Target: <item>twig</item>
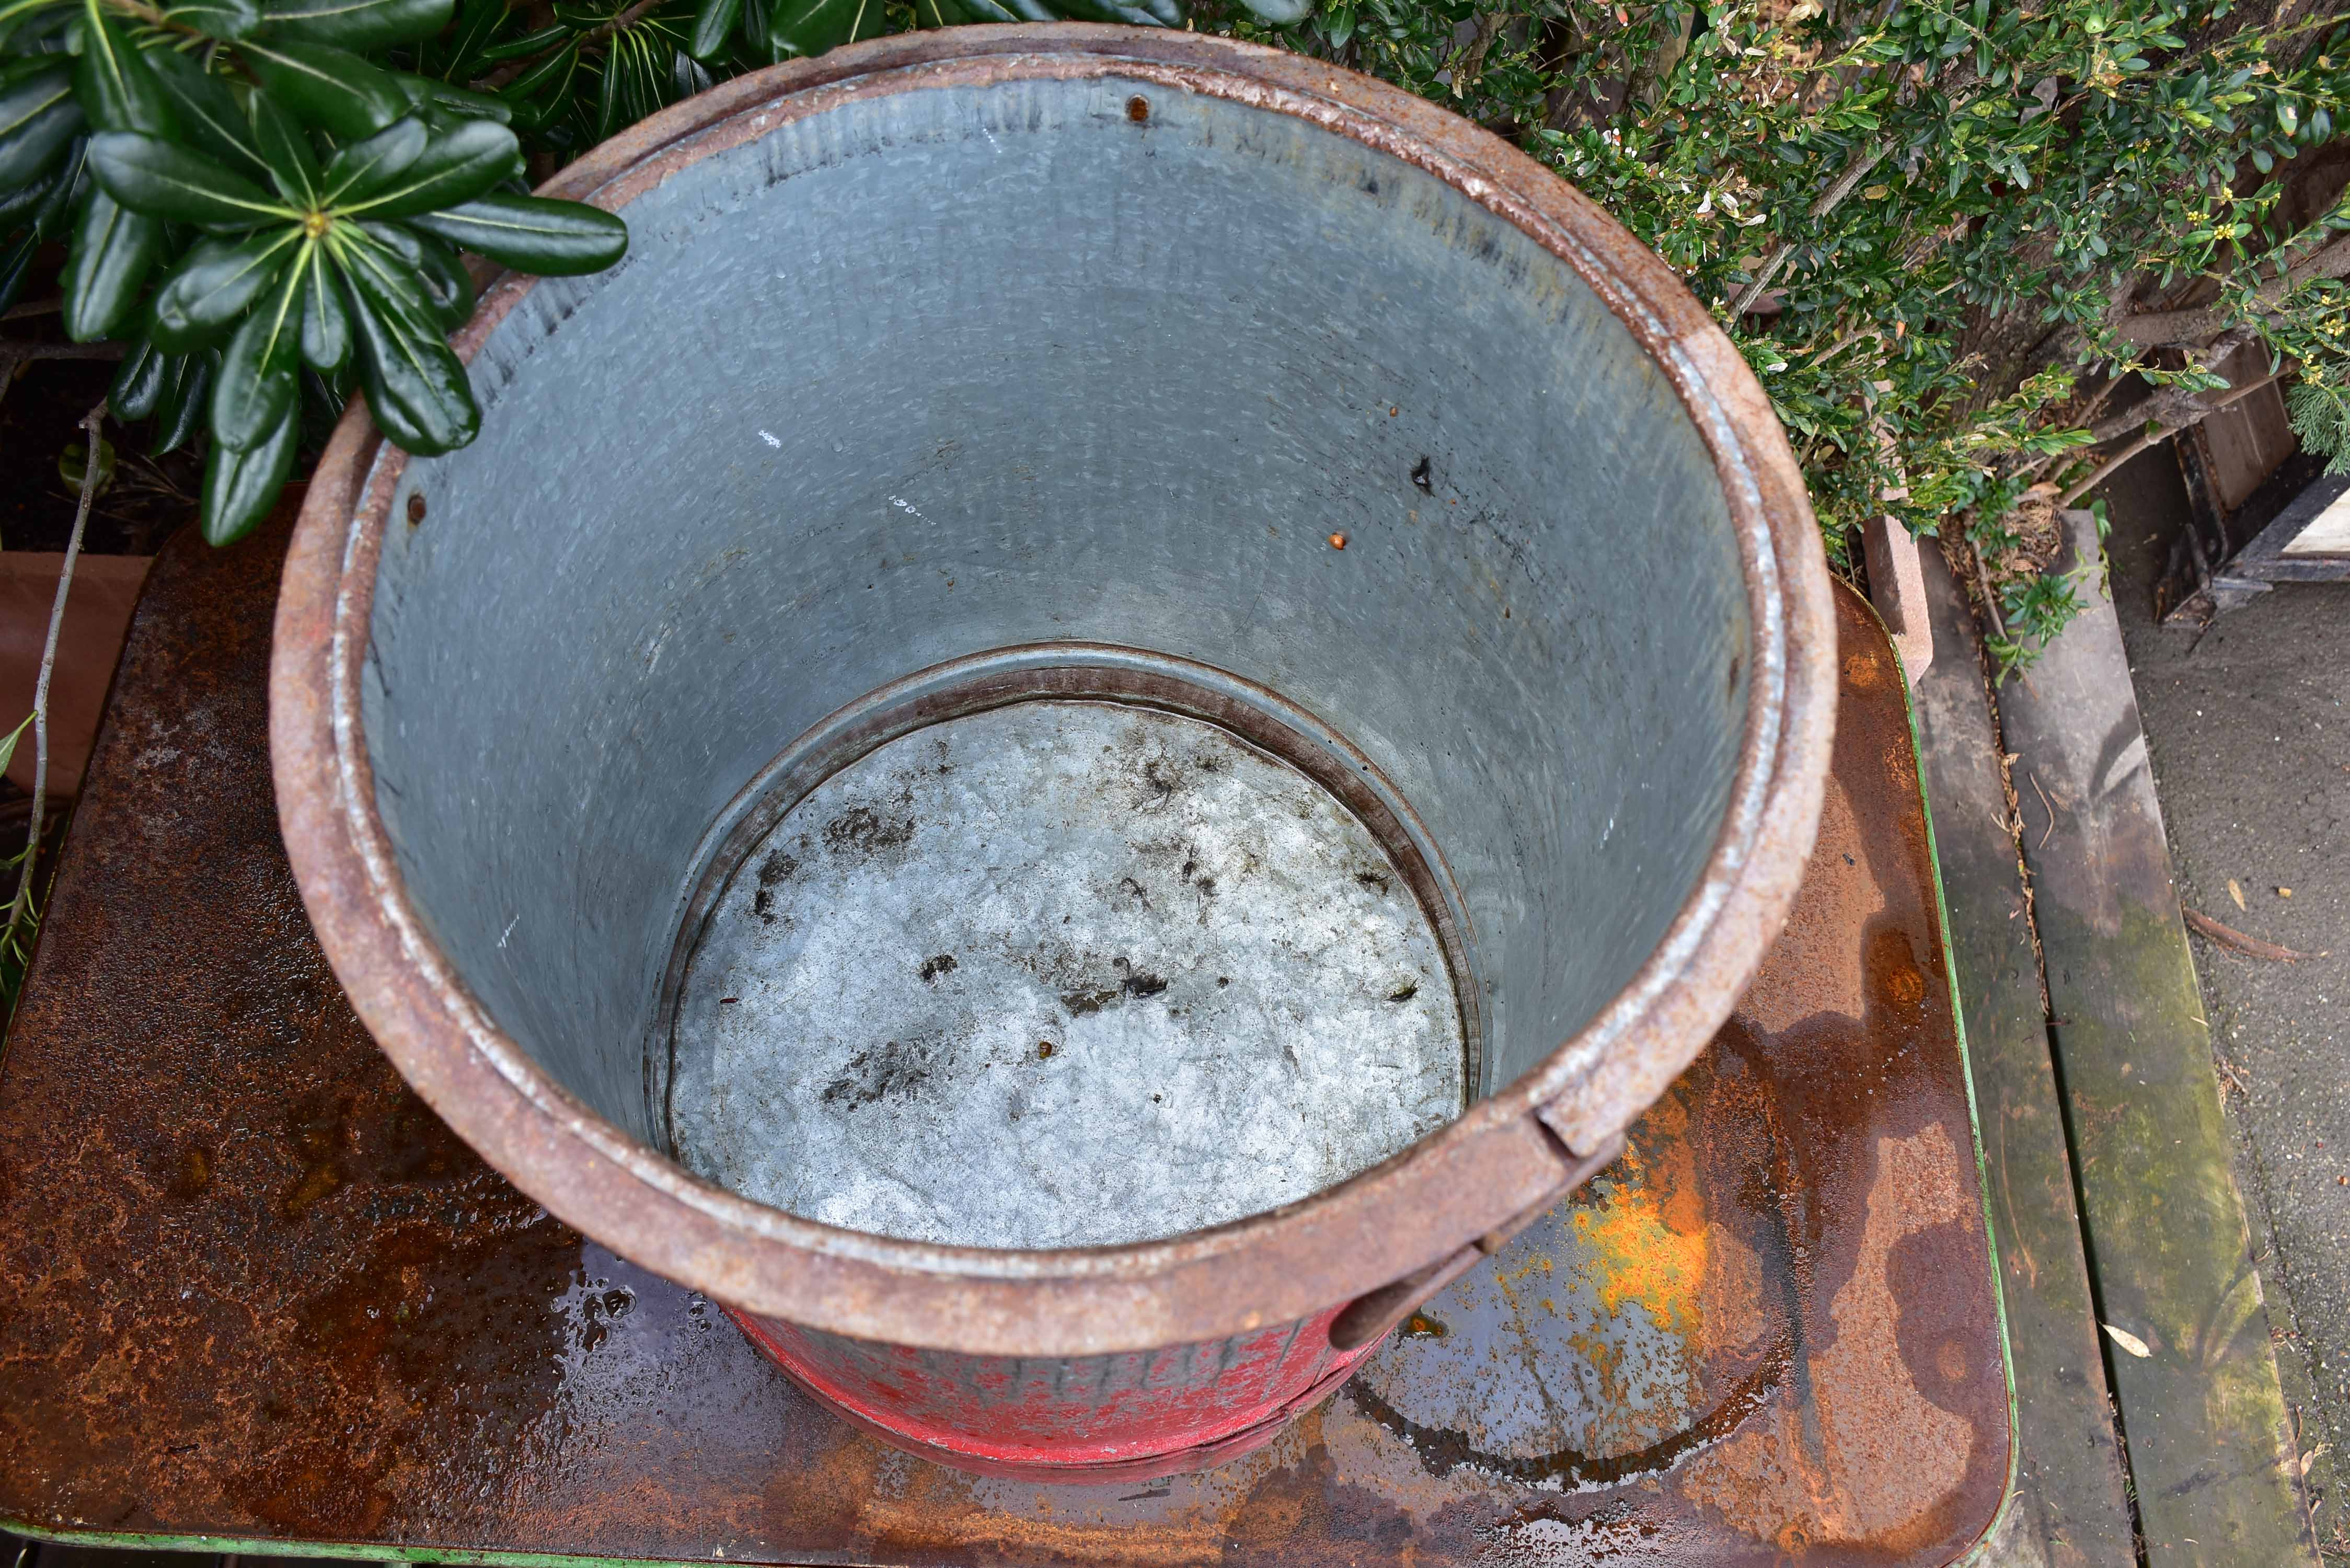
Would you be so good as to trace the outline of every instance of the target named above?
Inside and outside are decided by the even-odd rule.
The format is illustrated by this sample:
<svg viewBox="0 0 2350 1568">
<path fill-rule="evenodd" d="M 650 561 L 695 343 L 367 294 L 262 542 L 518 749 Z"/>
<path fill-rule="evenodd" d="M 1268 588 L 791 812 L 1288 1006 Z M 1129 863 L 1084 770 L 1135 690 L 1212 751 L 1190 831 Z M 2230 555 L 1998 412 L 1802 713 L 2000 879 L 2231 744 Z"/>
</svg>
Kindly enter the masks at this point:
<svg viewBox="0 0 2350 1568">
<path fill-rule="evenodd" d="M 2314 957 L 2321 958 L 2330 956 L 2327 951 L 2310 953 L 2280 946 L 2236 930 L 2192 909 L 2182 907 L 2182 913 L 2189 927 L 2205 937 L 2248 956 L 2273 961 L 2300 962 Z"/>
<path fill-rule="evenodd" d="M 2080 499 L 2134 458 L 2173 433 L 2170 428 L 2158 423 L 2148 427 L 2120 452 L 2094 469 L 2081 480 L 2063 492 L 2056 500 L 2059 509 L 2075 506 Z"/>
<path fill-rule="evenodd" d="M 1504 21 L 1504 14 L 1499 11 L 1487 13 L 1480 18 L 1473 35 L 1448 63 L 1446 68 L 1451 74 L 1452 89 L 1456 96 L 1465 96 L 1469 84 L 1482 75 L 1484 60 Z"/>
<path fill-rule="evenodd" d="M 5 398 L 22 365 L 39 360 L 94 360 L 120 359 L 127 351 L 127 345 L 114 342 L 53 344 L 0 340 L 0 400 Z"/>
<path fill-rule="evenodd" d="M 2158 419 L 2149 420 L 2136 440 L 2062 493 L 2057 500 L 2059 507 L 2070 507 L 2129 461 L 2146 450 L 2225 409 L 2281 378 L 2282 371 L 2272 371 L 2231 389 L 2225 395 L 2208 403 L 2191 399 L 2182 412 L 2187 416 L 2173 422 Z"/>
<path fill-rule="evenodd" d="M 64 303 L 61 296 L 16 305 L 0 314 L 0 320 L 14 320 L 33 317 L 60 312 Z"/>
<path fill-rule="evenodd" d="M 2114 325 L 2115 333 L 2124 340 L 2141 347 L 2192 342 L 2220 329 L 2227 323 L 2219 306 L 2205 306 L 2124 317 Z M 2343 236 L 2291 264 L 2283 274 L 2255 290 L 2252 303 L 2256 314 L 2278 304 L 2300 284 L 2320 277 L 2339 277 L 2350 272 L 2350 236 Z"/>
<path fill-rule="evenodd" d="M 1890 138 L 1881 139 L 1849 165 L 1844 173 L 1812 203 L 1807 214 L 1814 222 L 1828 216 L 1893 147 Z M 1733 321 L 1747 314 L 1765 292 L 1794 247 L 1792 242 L 1782 239 L 1767 253 L 1754 277 L 1731 306 L 1731 316 Z"/>
<path fill-rule="evenodd" d="M 127 351 L 127 346 L 120 342 L 67 343 L 61 344 L 0 341 L 0 365 L 5 365 L 13 372 L 14 364 L 43 360 L 103 360 L 122 358 Z"/>
<path fill-rule="evenodd" d="M 1995 633 L 2003 643 L 2010 640 L 1997 597 L 1981 548 L 1978 545 L 1972 548 L 1976 575 L 1986 614 Z"/>
<path fill-rule="evenodd" d="M 98 485 L 101 436 L 109 404 L 102 398 L 81 421 L 86 439 L 82 478 L 77 513 L 62 563 L 34 696 L 36 757 L 25 856 L 16 890 L 8 907 L 4 931 L 0 931 L 0 947 L 16 937 L 30 909 L 40 851 L 48 754 L 48 694 L 72 578 Z"/>
</svg>

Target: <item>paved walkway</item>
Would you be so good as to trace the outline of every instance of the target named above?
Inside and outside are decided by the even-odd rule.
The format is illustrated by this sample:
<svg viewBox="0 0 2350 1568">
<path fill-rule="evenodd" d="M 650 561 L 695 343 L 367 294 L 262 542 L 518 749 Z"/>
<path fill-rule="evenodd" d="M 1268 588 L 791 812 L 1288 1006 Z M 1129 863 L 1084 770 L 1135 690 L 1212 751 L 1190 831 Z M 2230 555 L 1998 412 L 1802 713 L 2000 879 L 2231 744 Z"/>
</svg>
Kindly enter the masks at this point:
<svg viewBox="0 0 2350 1568">
<path fill-rule="evenodd" d="M 2206 634 L 2151 623 L 2152 587 L 2186 504 L 2168 448 L 2145 454 L 2108 487 L 2115 596 L 2184 904 L 2241 931 L 2288 948 L 2333 955 L 2296 964 L 2251 960 L 2198 938 L 2196 958 L 2239 1144 L 2238 1179 L 2251 1216 L 2287 1400 L 2300 1410 L 2302 1450 L 2332 1445 L 2308 1472 L 2328 1557 L 2350 1562 L 2350 1520 L 2329 1482 L 2350 1469 L 2350 585 L 2287 585 L 2219 619 Z"/>
</svg>

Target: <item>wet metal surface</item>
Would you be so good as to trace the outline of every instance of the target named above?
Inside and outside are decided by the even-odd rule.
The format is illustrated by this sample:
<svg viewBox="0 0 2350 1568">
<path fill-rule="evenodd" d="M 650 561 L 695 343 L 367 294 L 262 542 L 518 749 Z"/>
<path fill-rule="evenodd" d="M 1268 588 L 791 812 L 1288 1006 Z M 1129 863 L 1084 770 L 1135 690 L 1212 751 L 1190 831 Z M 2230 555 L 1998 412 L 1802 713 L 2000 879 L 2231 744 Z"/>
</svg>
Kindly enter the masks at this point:
<svg viewBox="0 0 2350 1568">
<path fill-rule="evenodd" d="M 1430 924 L 1367 828 L 1304 774 L 1199 720 L 1107 702 L 1035 701 L 956 719 L 903 735 L 822 782 L 747 849 L 705 924 L 678 1004 L 670 1116 L 673 1151 L 688 1168 L 761 1202 L 853 1229 L 964 1245 L 1050 1247 L 1110 1244 L 1194 1231 L 1304 1198 L 1389 1156 L 1462 1109 L 1465 1059 L 1449 973 Z"/>
<path fill-rule="evenodd" d="M 817 1410 L 709 1302 L 611 1257 L 496 1178 L 404 1087 L 337 991 L 305 923 L 276 835 L 261 742 L 276 532 L 216 556 L 184 537 L 159 562 L 98 749 L 0 1091 L 0 1521 L 117 1541 L 198 1536 L 476 1551 L 815 1563 L 1946 1563 L 1991 1522 L 2008 1471 L 2007 1398 L 1968 1117 L 1907 728 L 1890 649 L 1859 602 L 1841 595 L 1843 704 L 1827 814 L 1794 920 L 1718 1045 L 1635 1127 L 1627 1158 L 1418 1314 L 1357 1379 L 1257 1453 L 1204 1473 L 1101 1486 L 1050 1486 L 964 1476 L 897 1453 Z"/>
</svg>

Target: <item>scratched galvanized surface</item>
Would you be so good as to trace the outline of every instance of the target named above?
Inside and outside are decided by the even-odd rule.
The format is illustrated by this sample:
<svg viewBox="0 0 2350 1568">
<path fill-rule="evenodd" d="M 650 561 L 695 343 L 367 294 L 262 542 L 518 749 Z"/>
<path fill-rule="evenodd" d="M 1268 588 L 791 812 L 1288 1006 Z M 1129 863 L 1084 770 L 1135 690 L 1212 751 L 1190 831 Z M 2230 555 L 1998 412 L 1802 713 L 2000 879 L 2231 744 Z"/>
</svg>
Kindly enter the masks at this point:
<svg viewBox="0 0 2350 1568">
<path fill-rule="evenodd" d="M 1368 828 L 1305 774 L 1209 722 L 1112 701 L 1025 701 L 904 734 L 822 782 L 741 856 L 695 946 L 674 1017 L 669 1118 L 675 1158 L 733 1191 L 833 1225 L 953 1244 L 1038 1248 L 1100 1245 L 1181 1234 L 1303 1199 L 1377 1163 L 1461 1114 L 1467 1068 L 1454 987 L 1432 925 Z"/>
<path fill-rule="evenodd" d="M 2008 1476 L 2008 1399 L 1964 1093 L 1898 677 L 1881 633 L 1856 599 L 1840 595 L 1845 690 L 1826 819 L 1794 921 L 1718 1045 L 1637 1128 L 1622 1163 L 1435 1302 L 1352 1383 L 1267 1448 L 1211 1472 L 1111 1487 L 1043 1486 L 961 1475 L 894 1452 L 821 1413 L 754 1352 L 714 1304 L 639 1272 L 555 1221 L 490 1171 L 411 1095 L 353 1018 L 308 932 L 277 838 L 264 746 L 264 680 L 281 528 L 220 556 L 183 539 L 159 563 L 131 637 L 0 1089 L 0 1521 L 135 1544 L 188 1536 L 472 1552 L 837 1563 L 1947 1563 L 1992 1521 Z"/>
</svg>

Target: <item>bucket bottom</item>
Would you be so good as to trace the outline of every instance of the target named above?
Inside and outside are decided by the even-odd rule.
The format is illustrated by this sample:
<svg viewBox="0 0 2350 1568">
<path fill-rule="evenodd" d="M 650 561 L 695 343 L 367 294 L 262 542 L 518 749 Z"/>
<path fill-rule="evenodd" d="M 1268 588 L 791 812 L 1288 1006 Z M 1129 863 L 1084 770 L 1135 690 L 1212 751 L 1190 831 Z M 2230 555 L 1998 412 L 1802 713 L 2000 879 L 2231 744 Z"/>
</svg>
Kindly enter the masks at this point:
<svg viewBox="0 0 2350 1568">
<path fill-rule="evenodd" d="M 1470 1063 L 1451 955 L 1406 867 L 1357 812 L 1290 760 L 1222 723 L 1078 687 L 908 726 L 806 784 L 803 767 L 704 880 L 714 886 L 672 1004 L 666 1118 L 676 1158 L 701 1176 L 775 1208 L 850 1229 L 941 1243 L 1009 1248 L 1101 1246 L 1181 1234 L 1305 1199 L 1396 1153 L 1463 1109 Z"/>
<path fill-rule="evenodd" d="M 1264 1446 L 1346 1380 L 1379 1341 L 1341 1353 L 1329 1345 L 1330 1312 L 1299 1324 L 1211 1345 L 1061 1361 L 970 1356 L 850 1340 L 728 1309 L 748 1337 L 815 1400 L 892 1447 L 970 1473 L 1079 1485 L 1149 1480 L 1213 1469 Z"/>
</svg>

